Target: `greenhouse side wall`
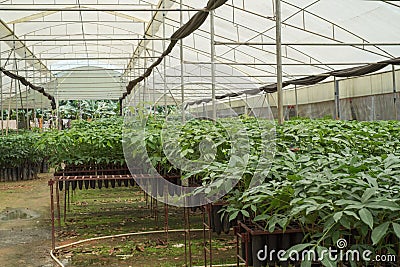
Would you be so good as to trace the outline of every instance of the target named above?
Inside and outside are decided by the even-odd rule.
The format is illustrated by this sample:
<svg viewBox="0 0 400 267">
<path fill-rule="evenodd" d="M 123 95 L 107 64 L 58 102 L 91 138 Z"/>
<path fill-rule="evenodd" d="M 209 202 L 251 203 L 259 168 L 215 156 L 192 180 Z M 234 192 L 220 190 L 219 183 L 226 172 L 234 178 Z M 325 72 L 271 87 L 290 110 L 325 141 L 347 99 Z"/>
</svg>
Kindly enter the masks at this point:
<svg viewBox="0 0 400 267">
<path fill-rule="evenodd" d="M 394 105 L 394 94 L 389 94 L 375 95 L 343 99 L 340 99 L 340 119 L 345 120 L 374 121 L 372 120 L 398 120 L 400 112 L 400 104 L 398 101 L 400 93 L 396 93 L 396 105 Z M 298 106 L 298 116 L 304 118 L 316 119 L 325 117 L 335 118 L 335 103 L 333 100 L 319 103 L 304 104 Z M 295 106 L 284 106 L 285 115 L 285 119 L 288 119 L 296 117 Z M 276 119 L 277 113 L 277 107 L 270 107 Z"/>
<path fill-rule="evenodd" d="M 400 93 L 400 89 L 396 88 L 397 93 L 394 93 L 393 78 L 393 71 L 386 72 L 348 79 L 338 80 L 339 90 L 339 118 L 345 120 L 358 120 L 362 121 L 385 120 L 398 120 L 400 113 L 400 105 L 399 101 Z M 301 87 L 296 90 L 292 88 L 284 90 L 284 111 L 285 119 L 296 117 L 296 92 L 297 94 L 297 115 L 300 117 L 314 119 L 327 117 L 336 119 L 335 96 L 335 90 L 334 81 L 331 81 L 310 86 Z M 246 113 L 251 114 L 265 114 L 269 104 L 274 118 L 277 118 L 277 93 L 271 94 L 250 96 L 245 100 L 242 98 L 234 98 L 224 101 L 225 105 L 229 105 L 239 115 Z M 207 110 L 206 114 L 211 115 L 211 103 L 191 107 L 191 111 L 197 114 L 203 114 L 202 109 Z M 396 81 L 396 85 L 400 85 L 400 70 L 395 73 Z M 219 114 L 229 113 L 223 110 L 222 106 L 217 106 Z M 244 107 L 247 101 L 247 109 Z"/>
</svg>

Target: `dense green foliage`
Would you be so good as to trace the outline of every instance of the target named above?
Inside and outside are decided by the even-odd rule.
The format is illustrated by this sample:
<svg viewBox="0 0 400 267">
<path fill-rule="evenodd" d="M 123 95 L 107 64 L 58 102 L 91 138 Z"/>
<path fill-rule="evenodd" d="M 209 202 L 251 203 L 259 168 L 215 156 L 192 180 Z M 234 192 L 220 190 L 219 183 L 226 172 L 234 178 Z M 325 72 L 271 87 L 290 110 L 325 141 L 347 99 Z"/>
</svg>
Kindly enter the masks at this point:
<svg viewBox="0 0 400 267">
<path fill-rule="evenodd" d="M 339 238 L 351 236 L 353 240 L 352 249 L 386 252 L 396 255 L 395 247 L 399 248 L 400 228 L 400 149 L 399 122 L 353 122 L 324 120 L 316 121 L 300 120 L 287 122 L 283 127 L 277 127 L 278 137 L 277 142 L 278 150 L 271 169 L 263 185 L 234 194 L 230 200 L 231 205 L 227 209 L 233 219 L 240 211 L 245 216 L 249 216 L 264 225 L 270 231 L 280 228 L 286 229 L 289 225 L 302 228 L 311 232 L 309 247 L 316 250 L 322 249 L 322 244 L 327 247 L 334 246 Z M 293 145 L 296 149 L 293 153 Z"/>
<path fill-rule="evenodd" d="M 71 129 L 60 131 L 55 130 L 43 133 L 40 140 L 37 144 L 39 148 L 48 150 L 49 158 L 51 163 L 59 167 L 60 163 L 78 165 L 82 164 L 86 165 L 91 164 L 122 164 L 125 162 L 122 148 L 122 118 L 116 117 L 111 118 L 96 120 L 92 122 L 82 121 L 77 121 L 73 123 Z"/>
<path fill-rule="evenodd" d="M 369 122 L 318 120 L 294 120 L 276 128 L 276 152 L 271 164 L 270 170 L 264 168 L 269 164 L 260 164 L 260 160 L 270 159 L 265 151 L 274 147 L 260 141 L 261 134 L 271 130 L 268 124 L 264 127 L 251 118 L 244 118 L 240 120 L 224 119 L 215 124 L 208 121 L 192 121 L 172 134 L 178 135 L 177 142 L 168 144 L 177 152 L 171 155 L 183 157 L 192 161 L 203 163 L 201 170 L 183 172 L 184 179 L 189 177 L 198 184 L 207 183 L 215 186 L 215 190 L 222 189 L 232 179 L 242 178 L 235 190 L 226 196 L 228 204 L 226 210 L 232 220 L 240 215 L 253 219 L 263 225 L 270 231 L 292 227 L 299 227 L 310 233 L 307 245 L 312 249 L 321 250 L 323 246 L 334 246 L 339 238 L 349 236 L 353 237 L 352 249 L 376 251 L 397 254 L 394 249 L 399 247 L 400 229 L 400 123 L 383 121 Z M 162 166 L 163 171 L 173 169 L 161 144 L 162 122 L 151 121 L 145 137 L 146 146 L 154 166 Z M 243 127 L 252 145 L 248 156 L 240 156 L 231 153 L 232 143 L 241 141 L 237 139 L 231 140 L 226 133 L 237 127 Z M 255 173 L 265 178 L 264 184 L 248 189 L 249 182 Z M 213 142 L 212 148 L 201 156 L 199 150 L 202 140 Z M 216 182 L 218 177 L 226 177 L 225 183 Z M 214 155 L 213 162 L 207 163 L 205 159 Z M 232 166 L 232 159 L 243 164 Z M 137 137 L 133 142 L 139 144 L 141 138 Z M 248 163 L 245 171 L 239 169 Z"/>
<path fill-rule="evenodd" d="M 78 121 L 74 122 L 71 129 L 61 131 L 53 130 L 41 133 L 27 131 L 16 134 L 10 134 L 6 136 L 0 136 L 0 166 L 11 167 L 18 167 L 28 161 L 33 162 L 40 162 L 44 159 L 48 159 L 53 165 L 58 166 L 62 163 L 69 164 L 91 164 L 116 163 L 120 164 L 124 163 L 124 159 L 122 147 L 122 118 L 114 117 L 115 118 L 102 119 L 91 122 L 83 121 Z"/>
<path fill-rule="evenodd" d="M 61 118 L 72 119 L 86 119 L 91 118 L 95 119 L 113 117 L 119 113 L 119 105 L 118 101 L 110 100 L 70 100 L 68 101 L 61 101 L 59 109 Z"/>
<path fill-rule="evenodd" d="M 33 163 L 38 163 L 43 160 L 44 152 L 38 149 L 35 145 L 39 139 L 39 135 L 35 133 L 25 132 L 21 134 L 10 134 L 6 136 L 0 136 L 0 167 L 4 167 L 9 168 L 18 167 L 28 162 Z"/>
<path fill-rule="evenodd" d="M 397 254 L 394 247 L 399 246 L 400 226 L 400 123 L 391 121 L 366 122 L 321 120 L 293 120 L 273 129 L 268 122 L 251 118 L 222 119 L 216 124 L 206 120 L 192 120 L 182 127 L 178 124 L 167 130 L 167 136 L 175 136 L 174 142 L 162 145 L 164 119 L 149 118 L 146 122 L 146 132 L 133 132 L 126 141 L 133 149 L 134 157 L 143 159 L 149 155 L 151 164 L 164 174 L 179 171 L 170 159 L 174 157 L 183 158 L 202 167 L 183 170 L 183 179 L 189 179 L 194 184 L 211 184 L 213 189 L 218 190 L 226 186 L 217 179 L 224 178 L 228 181 L 239 181 L 238 185 L 225 198 L 229 203 L 225 210 L 232 220 L 242 215 L 262 224 L 270 231 L 292 227 L 299 227 L 310 233 L 306 246 L 316 250 L 336 244 L 337 240 L 345 236 L 353 236 L 352 248 Z M 38 158 L 49 157 L 53 163 L 82 164 L 124 163 L 122 145 L 122 128 L 123 122 L 120 117 L 89 122 L 82 121 L 74 123 L 72 129 L 61 131 L 52 131 L 41 134 L 26 134 L 1 138 L 0 155 L 1 164 L 19 164 L 28 158 Z M 249 188 L 250 181 L 255 173 L 266 180 L 260 185 Z M 243 148 L 249 143 L 249 153 L 231 153 L 237 143 Z M 145 156 L 133 148 L 144 144 L 147 152 Z M 265 133 L 272 134 L 276 140 L 262 139 Z"/>
</svg>

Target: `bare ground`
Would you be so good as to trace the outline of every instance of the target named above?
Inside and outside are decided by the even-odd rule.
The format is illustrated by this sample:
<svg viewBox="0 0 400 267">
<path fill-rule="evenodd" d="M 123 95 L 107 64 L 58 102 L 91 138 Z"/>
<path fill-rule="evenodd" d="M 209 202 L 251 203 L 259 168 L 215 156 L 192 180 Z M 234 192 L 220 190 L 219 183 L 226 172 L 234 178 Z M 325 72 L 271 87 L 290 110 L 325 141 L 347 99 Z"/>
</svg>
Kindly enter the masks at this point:
<svg viewBox="0 0 400 267">
<path fill-rule="evenodd" d="M 51 178 L 51 174 L 41 174 L 38 180 L 0 183 L 0 214 L 3 215 L 0 219 L 0 266 L 8 267 L 9 266 L 32 266 L 36 267 L 53 266 L 49 253 L 51 245 L 50 211 L 49 188 L 46 182 Z M 16 218 L 19 213 L 22 213 L 21 218 Z M 28 215 L 24 216 L 25 211 Z"/>
</svg>

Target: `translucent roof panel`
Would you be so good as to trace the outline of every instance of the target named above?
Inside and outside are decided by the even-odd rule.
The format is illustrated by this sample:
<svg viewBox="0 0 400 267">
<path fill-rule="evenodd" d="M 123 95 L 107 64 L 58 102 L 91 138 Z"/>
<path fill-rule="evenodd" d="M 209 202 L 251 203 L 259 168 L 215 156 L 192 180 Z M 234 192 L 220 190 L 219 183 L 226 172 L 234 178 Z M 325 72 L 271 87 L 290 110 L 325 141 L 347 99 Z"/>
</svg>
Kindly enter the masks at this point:
<svg viewBox="0 0 400 267">
<path fill-rule="evenodd" d="M 27 77 L 36 85 L 42 85 L 59 79 L 59 73 L 67 73 L 71 69 L 81 72 L 74 81 L 73 76 L 60 87 L 59 99 L 105 99 L 109 98 L 118 99 L 122 94 L 127 83 L 141 75 L 163 52 L 170 43 L 169 37 L 198 11 L 206 6 L 207 0 L 190 1 L 185 0 L 6 0 L 0 3 L 0 43 L 1 66 Z M 283 68 L 284 80 L 307 76 L 393 58 L 400 56 L 400 46 L 397 41 L 400 34 L 400 6 L 397 1 L 323 0 L 292 0 L 282 1 L 282 14 Z M 260 1 L 229 0 L 215 11 L 215 60 L 218 65 L 228 65 L 236 74 L 252 81 L 256 87 L 276 82 L 275 11 L 274 0 Z M 149 80 L 154 76 L 166 75 L 180 77 L 180 65 L 209 64 L 211 60 L 210 16 L 201 27 L 182 41 L 183 57 L 181 62 L 179 43 L 154 71 Z M 87 86 L 84 77 L 91 79 L 92 68 L 108 69 L 117 82 L 110 84 L 108 73 L 103 72 L 106 81 L 95 90 Z M 193 89 L 198 93 L 188 92 L 187 96 L 192 98 L 209 97 L 209 90 Z M 5 93 L 12 83 L 4 77 L 2 87 Z M 180 99 L 179 90 L 175 90 L 172 98 Z M 232 86 L 231 91 L 243 90 L 240 86 Z M 144 89 L 143 84 L 137 87 L 151 94 L 152 90 Z M 152 91 L 161 94 L 158 87 Z"/>
</svg>

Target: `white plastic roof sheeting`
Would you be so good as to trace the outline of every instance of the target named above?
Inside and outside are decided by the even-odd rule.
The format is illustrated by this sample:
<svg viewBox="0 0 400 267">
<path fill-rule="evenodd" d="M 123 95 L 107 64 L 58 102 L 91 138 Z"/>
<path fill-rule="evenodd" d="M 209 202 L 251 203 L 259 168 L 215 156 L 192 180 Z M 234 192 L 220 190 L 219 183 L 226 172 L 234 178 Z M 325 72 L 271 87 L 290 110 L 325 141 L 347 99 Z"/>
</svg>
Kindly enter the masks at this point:
<svg viewBox="0 0 400 267">
<path fill-rule="evenodd" d="M 45 84 L 56 77 L 59 88 L 56 98 L 61 99 L 117 99 L 121 96 L 128 81 L 137 77 L 161 55 L 170 42 L 161 38 L 167 38 L 200 9 L 207 5 L 207 0 L 190 1 L 182 0 L 182 22 L 178 11 L 163 12 L 158 9 L 180 9 L 180 0 L 14 0 L 0 2 L 0 32 L 1 66 L 25 76 L 36 85 Z M 400 4 L 396 1 L 328 0 L 291 0 L 282 2 L 282 28 L 284 80 L 345 68 L 359 64 L 376 62 L 400 56 L 400 26 Z M 236 76 L 248 76 L 257 86 L 276 82 L 276 74 L 274 0 L 253 1 L 230 0 L 215 11 L 215 35 L 217 68 L 226 69 L 225 63 L 230 65 Z M 211 61 L 210 20 L 208 19 L 197 31 L 183 40 L 184 61 L 189 64 L 200 62 L 207 64 Z M 180 76 L 180 52 L 179 44 L 165 60 L 165 67 L 173 69 L 176 76 Z M 197 90 L 197 93 L 191 92 L 186 93 L 187 100 L 211 96 L 209 90 Z M 9 97 L 10 79 L 2 75 L 2 85 L 3 99 Z M 69 77 L 67 82 L 61 83 L 59 77 L 71 72 L 75 74 Z M 109 69 L 98 77 L 91 68 Z M 163 62 L 152 75 L 164 74 Z M 231 78 L 220 75 L 224 83 L 235 82 L 230 73 Z M 179 90 L 174 90 L 172 97 L 180 101 Z M 236 85 L 232 90 L 246 89 Z M 147 88 L 146 94 L 156 93 Z M 12 49 L 14 44 L 17 49 L 15 55 Z M 238 46 L 235 42 L 248 44 Z M 145 36 L 149 40 L 139 40 Z"/>
<path fill-rule="evenodd" d="M 83 98 L 93 100 L 116 99 L 121 96 L 124 91 L 124 84 L 120 77 L 120 72 L 99 67 L 89 66 L 85 67 L 83 66 L 60 72 L 57 73 L 57 83 L 55 97 L 59 100 L 79 100 Z"/>
</svg>

